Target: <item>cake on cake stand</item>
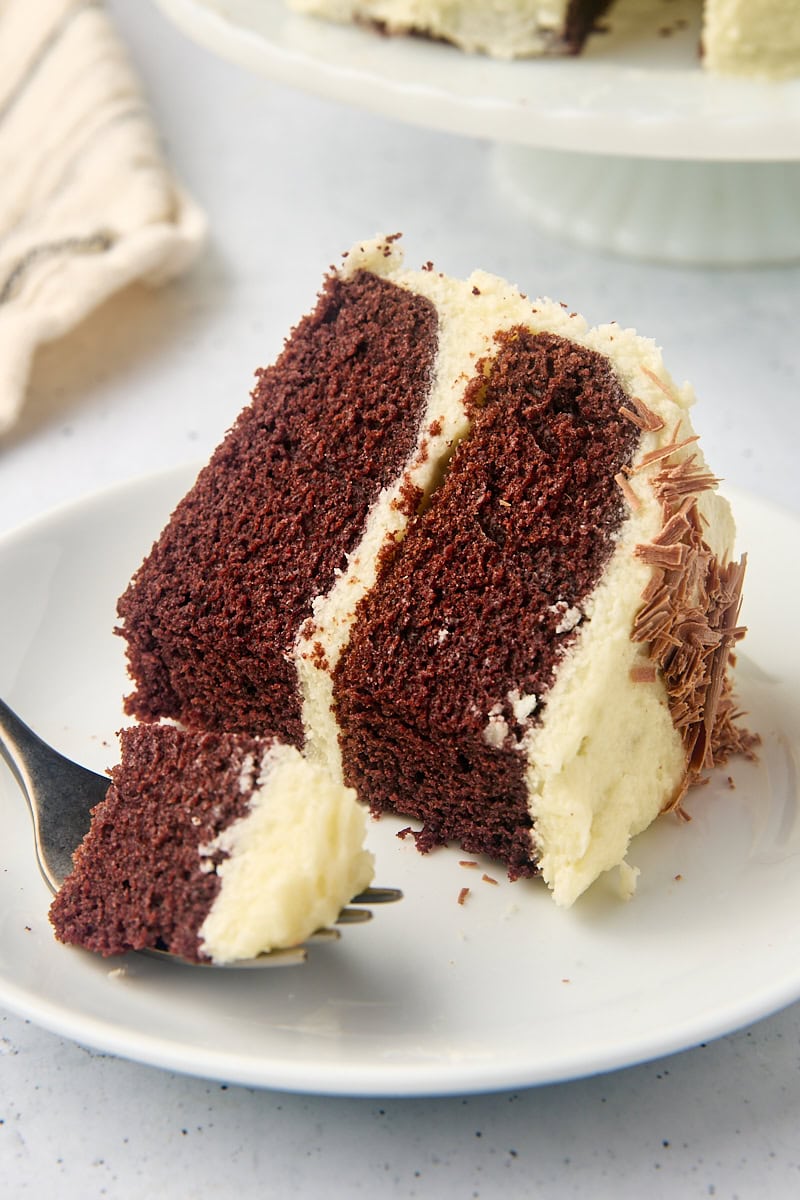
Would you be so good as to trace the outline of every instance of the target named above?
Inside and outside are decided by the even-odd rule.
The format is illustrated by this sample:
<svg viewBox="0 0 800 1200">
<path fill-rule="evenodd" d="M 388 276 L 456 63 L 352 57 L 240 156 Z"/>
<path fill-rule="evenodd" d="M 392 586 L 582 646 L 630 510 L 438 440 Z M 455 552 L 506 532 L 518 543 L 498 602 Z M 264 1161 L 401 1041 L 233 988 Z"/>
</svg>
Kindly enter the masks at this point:
<svg viewBox="0 0 800 1200">
<path fill-rule="evenodd" d="M 698 5 L 687 0 L 619 0 L 610 27 L 592 35 L 581 58 L 502 62 L 464 53 L 446 45 L 418 38 L 384 38 L 367 29 L 331 24 L 290 12 L 283 0 L 157 0 L 164 12 L 187 34 L 217 54 L 280 82 L 409 122 L 493 141 L 498 181 L 541 227 L 573 241 L 639 258 L 676 262 L 738 265 L 778 263 L 800 259 L 800 79 L 769 81 L 713 77 L 701 69 Z"/>
</svg>

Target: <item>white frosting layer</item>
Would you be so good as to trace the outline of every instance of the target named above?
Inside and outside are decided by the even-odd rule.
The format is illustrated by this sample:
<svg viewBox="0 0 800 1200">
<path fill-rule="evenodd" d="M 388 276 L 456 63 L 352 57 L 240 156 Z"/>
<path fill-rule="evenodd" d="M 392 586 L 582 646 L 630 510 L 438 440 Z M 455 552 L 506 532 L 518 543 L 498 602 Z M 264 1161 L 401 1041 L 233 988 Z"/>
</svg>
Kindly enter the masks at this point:
<svg viewBox="0 0 800 1200">
<path fill-rule="evenodd" d="M 323 770 L 306 762 L 296 749 L 276 742 L 265 754 L 252 787 L 248 812 L 199 851 L 204 858 L 221 849 L 229 855 L 216 869 L 223 885 L 199 932 L 201 949 L 216 962 L 229 962 L 252 957 L 268 950 L 298 945 L 316 930 L 334 922 L 340 909 L 371 882 L 373 871 L 373 857 L 364 849 L 365 813 L 352 790 L 335 784 Z M 241 775 L 243 791 L 248 789 L 246 770 Z"/>
<path fill-rule="evenodd" d="M 504 707 L 507 702 L 526 729 L 522 741 L 535 848 L 543 875 L 559 904 L 570 905 L 601 872 L 623 863 L 631 838 L 651 823 L 679 787 L 687 766 L 682 741 L 673 724 L 662 679 L 634 683 L 631 668 L 642 664 L 643 647 L 631 641 L 632 626 L 652 571 L 633 551 L 659 534 L 663 521 L 662 505 L 653 492 L 653 478 L 665 463 L 659 461 L 635 471 L 628 486 L 637 499 L 618 536 L 614 553 L 601 583 L 580 612 L 555 599 L 564 611 L 558 630 L 571 642 L 561 661 L 555 686 L 543 697 L 497 696 L 484 717 L 484 742 L 498 753 L 508 753 Z M 677 388 L 666 373 L 656 344 L 611 324 L 590 330 L 582 318 L 549 300 L 529 300 L 507 282 L 479 271 L 465 281 L 451 280 L 431 270 L 406 271 L 398 245 L 378 240 L 356 247 L 347 258 L 343 277 L 365 268 L 433 301 L 439 316 L 439 353 L 418 445 L 401 479 L 378 500 L 369 517 L 365 536 L 331 593 L 315 602 L 313 623 L 300 634 L 296 652 L 309 754 L 339 780 L 342 774 L 330 673 L 350 635 L 357 603 L 376 580 L 378 555 L 389 539 L 402 540 L 409 520 L 392 502 L 407 479 L 427 495 L 439 483 L 447 458 L 470 427 L 462 399 L 479 361 L 495 355 L 495 333 L 517 326 L 554 333 L 606 356 L 626 393 L 641 400 L 663 423 L 661 430 L 643 433 L 633 467 L 653 452 L 694 436 L 687 412 L 694 398 L 689 387 Z M 707 525 L 704 538 L 724 563 L 730 557 L 734 532 L 728 504 L 711 490 L 700 494 L 699 506 Z M 671 466 L 693 454 L 698 469 L 705 465 L 695 443 L 671 453 Z"/>
</svg>

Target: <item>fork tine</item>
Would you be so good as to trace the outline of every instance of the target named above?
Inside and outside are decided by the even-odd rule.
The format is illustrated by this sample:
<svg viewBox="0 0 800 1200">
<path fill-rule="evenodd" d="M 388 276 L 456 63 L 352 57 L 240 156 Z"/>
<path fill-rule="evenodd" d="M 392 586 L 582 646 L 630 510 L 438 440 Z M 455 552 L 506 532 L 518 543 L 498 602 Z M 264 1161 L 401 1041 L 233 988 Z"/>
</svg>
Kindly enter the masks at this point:
<svg viewBox="0 0 800 1200">
<path fill-rule="evenodd" d="M 340 932 L 336 929 L 328 927 L 323 927 L 307 937 L 303 945 L 316 944 L 339 941 L 341 937 Z"/>
<path fill-rule="evenodd" d="M 375 904 L 392 903 L 401 899 L 403 895 L 401 889 L 388 887 L 374 887 L 372 885 L 356 896 L 352 898 L 351 904 Z"/>
<path fill-rule="evenodd" d="M 358 908 L 348 906 L 341 909 L 335 921 L 336 925 L 345 925 L 366 923 L 372 919 L 372 914 L 368 909 Z"/>
</svg>

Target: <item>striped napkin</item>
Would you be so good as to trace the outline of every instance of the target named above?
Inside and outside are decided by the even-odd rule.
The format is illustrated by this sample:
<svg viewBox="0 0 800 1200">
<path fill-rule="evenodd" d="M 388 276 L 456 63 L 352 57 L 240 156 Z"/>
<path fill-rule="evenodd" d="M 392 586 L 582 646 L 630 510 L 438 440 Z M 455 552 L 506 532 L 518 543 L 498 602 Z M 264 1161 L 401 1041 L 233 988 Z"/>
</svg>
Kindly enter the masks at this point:
<svg viewBox="0 0 800 1200">
<path fill-rule="evenodd" d="M 176 183 L 167 166 L 138 83 L 100 0 L 0 0 L 0 434 L 14 422 L 22 405 L 35 346 L 64 334 L 111 294 L 137 278 L 159 284 L 186 268 L 204 243 L 206 218 Z"/>
</svg>

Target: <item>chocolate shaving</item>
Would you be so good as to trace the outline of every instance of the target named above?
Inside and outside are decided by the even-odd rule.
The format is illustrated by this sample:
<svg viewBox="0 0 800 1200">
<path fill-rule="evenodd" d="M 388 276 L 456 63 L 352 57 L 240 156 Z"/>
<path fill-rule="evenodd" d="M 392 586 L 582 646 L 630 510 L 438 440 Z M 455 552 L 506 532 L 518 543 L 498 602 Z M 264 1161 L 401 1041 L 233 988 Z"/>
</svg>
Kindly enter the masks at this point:
<svg viewBox="0 0 800 1200">
<path fill-rule="evenodd" d="M 629 677 L 633 683 L 649 683 L 655 681 L 657 674 L 654 664 L 643 664 L 632 667 L 629 672 Z"/>
<path fill-rule="evenodd" d="M 734 752 L 753 757 L 758 738 L 737 726 L 738 714 L 733 701 L 728 671 L 734 645 L 746 632 L 738 623 L 746 558 L 723 565 L 703 540 L 704 522 L 697 506 L 697 493 L 712 485 L 713 477 L 694 466 L 694 455 L 676 465 L 663 468 L 655 478 L 654 490 L 662 506 L 664 522 L 659 533 L 649 544 L 636 546 L 635 555 L 654 567 L 634 623 L 633 640 L 647 645 L 648 659 L 664 678 L 673 725 L 680 731 L 687 757 L 686 776 L 664 809 L 687 818 L 681 804 L 689 787 L 699 782 L 699 772 L 723 762 Z M 695 438 L 664 448 L 659 457 L 666 457 Z M 640 667 L 633 667 L 631 677 L 639 678 Z M 696 484 L 694 494 L 687 494 L 691 484 Z"/>
<path fill-rule="evenodd" d="M 675 392 L 651 370 L 645 366 L 641 366 L 642 373 L 646 376 L 674 403 L 678 403 Z"/>
<path fill-rule="evenodd" d="M 699 435 L 693 435 L 681 441 L 672 440 L 666 445 L 643 456 L 632 470 L 631 474 L 639 471 L 652 464 L 667 458 L 686 446 L 699 440 Z"/>
<path fill-rule="evenodd" d="M 670 517 L 656 536 L 652 540 L 652 545 L 665 546 L 675 544 L 681 541 L 692 527 L 688 514 L 689 505 L 683 504 L 681 508 Z"/>
<path fill-rule="evenodd" d="M 620 488 L 631 509 L 636 512 L 641 506 L 641 500 L 631 486 L 628 480 L 624 474 L 620 472 L 614 477 L 615 481 Z"/>
<path fill-rule="evenodd" d="M 680 568 L 686 560 L 688 549 L 685 545 L 678 543 L 665 546 L 660 546 L 652 543 L 645 545 L 638 545 L 634 552 L 636 557 L 651 565 L 666 568 Z"/>
<path fill-rule="evenodd" d="M 629 401 L 634 406 L 635 412 L 623 405 L 619 410 L 619 414 L 630 421 L 644 432 L 654 432 L 664 428 L 664 420 L 655 413 L 638 397 L 630 396 Z"/>
<path fill-rule="evenodd" d="M 675 466 L 670 466 L 655 477 L 654 484 L 663 502 L 670 505 L 676 504 L 686 496 L 692 496 L 717 486 L 720 480 L 709 471 L 696 465 L 696 455 L 692 454 L 688 456 Z"/>
</svg>

